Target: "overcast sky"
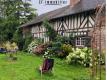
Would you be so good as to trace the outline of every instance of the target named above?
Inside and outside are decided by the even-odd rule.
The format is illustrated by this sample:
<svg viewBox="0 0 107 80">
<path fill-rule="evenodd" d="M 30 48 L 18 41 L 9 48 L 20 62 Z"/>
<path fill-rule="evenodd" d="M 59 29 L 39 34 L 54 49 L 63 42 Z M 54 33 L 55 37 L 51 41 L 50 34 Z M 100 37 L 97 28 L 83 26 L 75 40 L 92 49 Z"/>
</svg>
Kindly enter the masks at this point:
<svg viewBox="0 0 107 80">
<path fill-rule="evenodd" d="M 39 0 L 32 0 L 33 7 L 37 9 L 37 12 L 39 15 L 50 11 L 54 10 L 58 8 L 60 8 L 69 4 L 69 0 L 68 0 L 67 4 L 59 5 L 49 5 L 39 4 Z"/>
</svg>

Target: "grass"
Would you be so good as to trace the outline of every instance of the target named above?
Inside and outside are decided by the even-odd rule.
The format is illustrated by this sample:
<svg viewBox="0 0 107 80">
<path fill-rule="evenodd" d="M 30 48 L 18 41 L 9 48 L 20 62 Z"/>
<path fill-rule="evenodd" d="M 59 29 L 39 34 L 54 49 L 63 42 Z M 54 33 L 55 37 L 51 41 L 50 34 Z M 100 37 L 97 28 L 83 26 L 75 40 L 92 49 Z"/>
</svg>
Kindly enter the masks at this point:
<svg viewBox="0 0 107 80">
<path fill-rule="evenodd" d="M 89 68 L 85 68 L 81 66 L 76 66 L 68 65 L 63 61 L 65 60 L 55 59 L 55 62 L 54 67 L 53 74 L 43 74 L 42 79 L 41 78 L 39 71 L 37 69 L 42 63 L 43 62 L 43 58 L 41 57 L 36 56 L 32 55 L 29 55 L 23 54 L 20 52 L 21 53 L 17 55 L 18 59 L 19 60 L 15 61 L 8 60 L 8 56 L 4 54 L 0 54 L 0 80 L 85 80 L 89 80 L 90 76 L 90 70 Z M 103 79 L 101 80 L 105 80 L 105 73 L 103 70 Z"/>
</svg>

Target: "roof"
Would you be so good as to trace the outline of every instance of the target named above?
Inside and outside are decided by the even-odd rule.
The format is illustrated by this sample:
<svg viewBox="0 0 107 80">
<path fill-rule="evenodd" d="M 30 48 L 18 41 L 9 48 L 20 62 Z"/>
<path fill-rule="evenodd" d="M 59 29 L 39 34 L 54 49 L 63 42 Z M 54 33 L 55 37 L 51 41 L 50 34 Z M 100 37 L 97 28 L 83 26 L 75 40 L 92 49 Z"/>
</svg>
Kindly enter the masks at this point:
<svg viewBox="0 0 107 80">
<path fill-rule="evenodd" d="M 105 0 L 81 0 L 80 2 L 73 7 L 69 5 L 55 10 L 53 11 L 48 12 L 37 17 L 31 21 L 20 26 L 22 27 L 26 27 L 31 25 L 36 24 L 43 21 L 43 20 L 47 18 L 49 20 L 59 18 L 64 16 L 71 15 L 78 13 L 80 13 L 86 11 L 95 9 L 99 3 L 100 4 L 105 3 Z"/>
</svg>

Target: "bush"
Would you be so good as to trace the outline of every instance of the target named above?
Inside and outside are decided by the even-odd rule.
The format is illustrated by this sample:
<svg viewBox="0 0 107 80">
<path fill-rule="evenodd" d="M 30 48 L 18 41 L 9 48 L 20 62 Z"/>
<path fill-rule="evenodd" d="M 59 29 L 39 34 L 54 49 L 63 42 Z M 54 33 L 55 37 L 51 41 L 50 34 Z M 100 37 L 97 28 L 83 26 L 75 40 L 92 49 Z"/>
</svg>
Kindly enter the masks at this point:
<svg viewBox="0 0 107 80">
<path fill-rule="evenodd" d="M 71 51 L 72 53 L 72 46 L 69 44 L 63 44 L 59 47 L 61 48 L 57 51 L 57 56 L 60 58 L 65 58 Z"/>
<path fill-rule="evenodd" d="M 39 55 L 44 54 L 45 50 L 46 52 L 47 44 L 39 44 L 41 45 L 37 45 L 37 46 L 33 48 L 33 53 Z"/>
<path fill-rule="evenodd" d="M 60 53 L 62 53 L 61 46 L 61 42 L 59 41 L 55 42 L 52 42 L 52 47 L 49 47 L 50 50 L 54 53 L 55 53 L 54 56 L 59 57 L 60 57 Z M 61 55 L 61 57 L 62 57 L 62 56 Z"/>
<path fill-rule="evenodd" d="M 104 65 L 106 60 L 105 57 L 106 59 L 105 54 L 107 53 L 103 50 L 101 54 L 101 58 L 98 52 L 98 54 L 97 61 L 100 60 L 100 64 L 103 65 Z M 97 62 L 97 63 L 98 63 L 99 62 Z"/>
<path fill-rule="evenodd" d="M 23 50 L 26 51 L 27 51 L 28 46 L 32 41 L 32 36 L 30 35 L 28 35 L 24 40 Z"/>
<path fill-rule="evenodd" d="M 69 44 L 73 46 L 75 46 L 75 35 L 74 37 L 72 33 L 68 36 L 70 37 L 59 35 L 57 35 L 57 37 L 55 39 L 56 42 L 59 41 L 63 44 Z"/>
<path fill-rule="evenodd" d="M 89 67 L 87 66 L 92 66 L 92 62 L 91 64 L 92 60 L 92 50 L 89 48 L 86 47 L 80 50 L 85 53 L 84 56 L 85 54 L 84 61 L 83 62 L 84 66 Z"/>
<path fill-rule="evenodd" d="M 86 47 L 82 49 L 76 48 L 77 49 L 72 48 L 72 52 L 70 52 L 66 59 L 66 62 L 69 64 L 79 64 L 83 65 L 87 67 L 90 66 L 92 66 L 91 61 L 92 54 L 91 51 L 92 53 L 91 49 L 90 49 Z"/>
<path fill-rule="evenodd" d="M 101 56 L 101 64 L 104 65 L 106 61 L 106 56 L 105 56 L 106 54 L 106 50 L 103 50 Z"/>
<path fill-rule="evenodd" d="M 42 40 L 38 39 L 34 39 L 28 46 L 28 48 L 27 48 L 29 53 L 33 53 L 33 49 L 37 47 L 38 45 L 42 43 Z"/>
<path fill-rule="evenodd" d="M 47 59 L 52 58 L 53 58 L 55 54 L 56 53 L 52 53 L 54 52 L 50 49 L 48 47 L 46 52 L 45 50 L 45 54 L 42 56 L 45 58 L 49 58 Z"/>
<path fill-rule="evenodd" d="M 15 32 L 12 40 L 17 43 L 17 44 L 19 48 L 19 50 L 23 50 L 24 43 L 23 34 L 21 28 L 18 28 Z"/>
<path fill-rule="evenodd" d="M 3 47 L 8 51 L 14 50 L 18 50 L 18 47 L 16 43 L 14 42 L 10 43 L 12 42 L 7 41 L 7 42 L 3 44 Z"/>
<path fill-rule="evenodd" d="M 60 41 L 55 41 L 57 42 L 53 41 L 51 42 L 49 47 L 47 48 L 50 49 L 54 54 L 55 52 L 54 56 L 61 58 L 65 58 L 69 53 L 70 52 L 72 51 L 72 46 L 69 44 L 64 44 L 59 40 Z"/>
<path fill-rule="evenodd" d="M 89 48 L 86 47 L 81 49 L 77 48 L 76 49 L 72 48 L 72 52 L 70 52 L 68 56 L 66 58 L 66 62 L 69 64 L 80 64 L 86 67 L 92 66 L 92 50 Z M 99 60 L 100 58 L 100 64 L 103 65 L 105 64 L 105 60 L 104 53 L 101 55 L 101 59 L 100 57 L 99 59 L 98 51 L 94 51 L 97 53 L 93 53 L 96 55 L 95 62 L 97 65 L 99 62 Z"/>
<path fill-rule="evenodd" d="M 61 36 L 62 35 L 57 35 L 56 39 L 55 37 L 55 42 L 56 42 L 60 41 L 62 44 L 67 43 L 69 43 L 70 40 L 69 37 Z"/>
<path fill-rule="evenodd" d="M 69 44 L 62 44 L 61 49 L 61 51 L 62 49 L 66 56 L 67 55 L 71 52 L 72 52 L 72 46 Z"/>
</svg>

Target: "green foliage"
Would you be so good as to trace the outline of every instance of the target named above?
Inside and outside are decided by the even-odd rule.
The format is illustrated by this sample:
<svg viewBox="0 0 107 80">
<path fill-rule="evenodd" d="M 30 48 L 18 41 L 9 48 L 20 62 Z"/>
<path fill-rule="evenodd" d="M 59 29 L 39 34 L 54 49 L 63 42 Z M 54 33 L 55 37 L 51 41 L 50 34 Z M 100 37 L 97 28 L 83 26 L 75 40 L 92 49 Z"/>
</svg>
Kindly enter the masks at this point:
<svg viewBox="0 0 107 80">
<path fill-rule="evenodd" d="M 106 63 L 106 57 L 105 54 L 106 56 L 106 51 L 104 50 L 103 49 L 101 56 L 101 63 L 102 65 Z"/>
<path fill-rule="evenodd" d="M 72 44 L 70 45 L 75 46 L 75 36 L 73 36 L 72 32 L 69 36 L 69 44 Z"/>
<path fill-rule="evenodd" d="M 62 44 L 61 46 L 62 54 L 61 52 L 59 56 L 63 56 L 64 57 L 68 56 L 69 53 L 72 52 L 72 46 L 69 44 Z"/>
<path fill-rule="evenodd" d="M 0 1 L 2 3 L 1 6 L 4 6 L 2 7 L 3 10 L 2 10 L 2 13 L 1 14 L 2 14 L 2 17 L 5 17 L 5 18 L 15 18 L 17 21 L 19 21 L 19 23 L 24 23 L 24 22 L 28 21 L 27 19 L 31 20 L 32 18 L 29 18 L 29 16 L 31 16 L 32 15 L 34 17 L 34 12 L 35 12 L 35 9 L 31 8 L 31 4 L 26 2 L 26 3 L 23 0 L 5 0 L 5 1 Z M 24 15 L 23 15 L 23 12 L 24 12 Z M 1 7 L 0 8 L 1 8 Z M 36 15 L 36 14 L 35 15 Z"/>
<path fill-rule="evenodd" d="M 56 42 L 52 42 L 51 48 L 50 46 L 49 48 L 52 52 L 53 54 L 54 52 L 54 56 L 58 57 L 59 53 L 62 52 L 61 49 L 61 42 L 59 41 Z"/>
<path fill-rule="evenodd" d="M 72 46 L 69 44 L 64 44 L 69 42 L 66 41 L 68 40 L 67 37 L 59 36 L 57 36 L 54 41 L 53 41 L 49 44 L 52 45 L 48 48 L 51 49 L 52 52 L 56 54 L 53 55 L 60 58 L 65 58 L 69 53 L 70 52 L 72 51 Z"/>
<path fill-rule="evenodd" d="M 27 51 L 28 45 L 32 42 L 32 38 L 33 39 L 31 34 L 29 34 L 24 40 L 23 50 Z"/>
<path fill-rule="evenodd" d="M 37 55 L 41 55 L 44 54 L 47 48 L 47 44 L 39 44 L 39 45 L 33 48 L 33 53 Z"/>
<path fill-rule="evenodd" d="M 42 57 L 27 55 L 27 53 L 23 52 L 18 52 L 17 54 L 18 60 L 16 61 L 9 61 L 6 59 L 6 55 L 4 54 L 0 54 L 0 80 L 41 80 L 41 79 L 40 75 L 41 76 L 38 70 L 35 69 L 39 69 L 39 65 L 42 65 L 43 63 L 43 59 Z M 65 60 L 61 60 L 56 58 L 53 60 L 55 60 L 54 65 L 54 70 L 53 74 L 55 75 L 43 74 L 42 78 L 45 80 L 75 80 L 73 79 L 78 80 L 87 80 L 90 76 L 89 70 L 90 70 L 89 68 L 85 68 L 81 66 L 78 66 L 68 65 L 63 61 Z M 107 80 L 105 79 L 106 73 L 104 69 L 100 70 L 102 71 L 102 79 L 100 80 Z"/>
<path fill-rule="evenodd" d="M 65 36 L 57 35 L 57 37 L 55 39 L 56 42 L 59 41 L 63 44 L 69 44 L 73 46 L 75 45 L 75 39 L 74 41 L 75 38 L 71 33 L 69 37 Z"/>
<path fill-rule="evenodd" d="M 95 49 L 94 48 L 93 53 L 94 61 L 95 65 L 100 65 L 98 64 L 103 65 L 105 65 L 105 53 L 106 55 L 105 51 L 102 50 L 101 54 L 100 51 L 99 51 Z"/>
<path fill-rule="evenodd" d="M 24 41 L 22 31 L 19 27 L 15 32 L 12 40 L 16 42 L 18 44 L 19 50 L 23 50 L 23 45 Z"/>
<path fill-rule="evenodd" d="M 42 56 L 45 58 L 49 58 L 47 59 L 52 58 L 53 58 L 55 54 L 56 53 L 52 53 L 54 52 L 50 49 L 46 49 L 48 50 L 44 52 L 46 53 Z"/>
<path fill-rule="evenodd" d="M 17 20 L 16 20 L 13 18 L 6 19 L 8 18 L 4 19 L 3 18 L 0 22 L 0 38 L 1 42 L 6 41 L 11 41 L 13 36 L 14 31 L 15 32 L 17 25 L 18 25 Z"/>
<path fill-rule="evenodd" d="M 68 56 L 66 58 L 66 62 L 69 64 L 80 64 L 86 67 L 87 67 L 91 66 L 92 68 L 92 50 L 89 48 L 86 47 L 81 49 L 77 48 L 76 49 L 72 48 L 72 52 L 70 52 Z M 95 56 L 95 63 L 98 64 L 100 60 L 100 65 L 104 65 L 105 63 L 105 58 L 103 53 L 100 58 L 99 55 L 97 51 L 95 52 L 97 53 L 93 53 Z"/>
<path fill-rule="evenodd" d="M 47 49 L 45 52 L 47 57 L 49 56 L 47 55 L 52 56 L 59 57 L 60 52 L 62 52 L 61 47 L 61 42 L 59 41 L 56 42 L 52 41 L 48 44 Z M 45 56 L 44 55 L 44 57 L 45 57 Z"/>
<path fill-rule="evenodd" d="M 69 39 L 71 38 L 63 36 L 59 35 L 58 34 L 54 41 L 52 41 L 51 46 L 52 47 L 50 47 L 53 52 L 53 54 L 54 52 L 56 56 L 62 58 L 66 57 L 69 53 L 70 52 L 72 51 L 72 47 L 69 43 L 70 40 Z"/>
<path fill-rule="evenodd" d="M 82 76 L 83 77 L 79 76 L 77 77 L 76 77 L 72 80 L 90 80 L 90 77 L 86 78 L 88 77 Z"/>
<path fill-rule="evenodd" d="M 18 32 L 20 36 L 20 33 L 17 31 L 16 30 L 17 30 L 17 26 L 18 28 L 21 24 L 26 22 L 32 19 L 36 14 L 34 16 L 34 12 L 35 10 L 29 6 L 32 6 L 28 3 L 26 3 L 27 5 L 26 7 L 25 4 L 22 0 L 0 0 L 0 43 L 7 41 L 12 41 L 14 36 L 14 33 L 17 34 Z M 19 44 L 22 45 L 22 43 L 24 43 L 21 39 L 21 42 L 18 42 L 18 38 L 17 41 L 15 39 L 17 36 L 15 36 L 15 37 L 14 40 L 18 43 L 19 49 L 21 46 L 19 46 Z M 24 16 L 23 14 L 24 11 Z M 16 33 L 15 32 L 16 31 Z"/>
<path fill-rule="evenodd" d="M 59 41 L 57 42 L 52 42 L 52 45 L 53 51 L 57 51 L 60 50 L 61 44 L 61 42 Z"/>
<path fill-rule="evenodd" d="M 43 23 L 43 25 L 46 29 L 46 36 L 48 36 L 50 41 L 56 40 L 55 39 L 56 35 L 57 37 L 57 32 L 55 31 L 53 27 L 48 21 L 49 20 L 44 20 Z"/>
<path fill-rule="evenodd" d="M 69 43 L 69 38 L 65 36 L 57 35 L 57 38 L 56 36 L 55 41 L 60 41 L 62 43 Z"/>
<path fill-rule="evenodd" d="M 43 42 L 41 39 L 35 39 L 28 45 L 28 49 L 27 47 L 29 53 L 33 53 L 33 49 L 35 48 Z"/>
<path fill-rule="evenodd" d="M 72 46 L 69 44 L 62 44 L 61 48 L 65 53 L 69 53 L 72 52 Z"/>
<path fill-rule="evenodd" d="M 18 47 L 16 43 L 14 42 L 10 42 L 8 41 L 4 43 L 3 46 L 5 49 L 9 51 L 14 50 L 18 50 Z"/>
<path fill-rule="evenodd" d="M 92 62 L 91 64 L 92 58 L 92 53 L 91 49 L 90 49 L 86 47 L 82 49 L 76 48 L 77 49 L 72 48 L 72 53 L 71 51 L 67 57 L 67 61 L 66 59 L 67 63 L 72 64 L 80 64 L 86 66 L 86 67 L 91 66 L 92 66 Z"/>
</svg>

